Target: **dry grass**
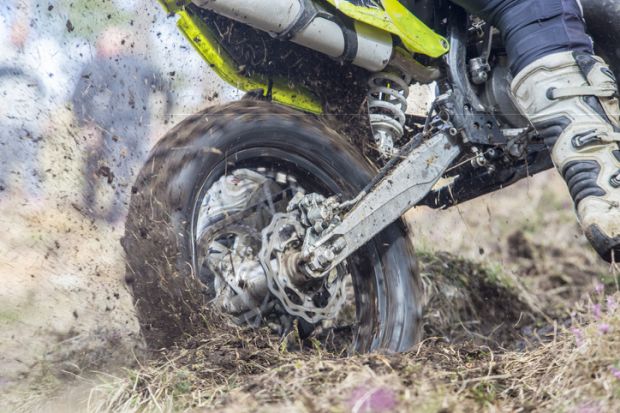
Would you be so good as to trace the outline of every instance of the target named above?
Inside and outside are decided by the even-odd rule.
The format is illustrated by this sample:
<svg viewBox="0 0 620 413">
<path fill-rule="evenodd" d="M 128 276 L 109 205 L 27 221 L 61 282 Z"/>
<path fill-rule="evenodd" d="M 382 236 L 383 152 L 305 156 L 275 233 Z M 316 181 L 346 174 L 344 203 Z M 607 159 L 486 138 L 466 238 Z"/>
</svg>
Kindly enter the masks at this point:
<svg viewBox="0 0 620 413">
<path fill-rule="evenodd" d="M 502 369 L 511 375 L 502 383 L 510 392 L 515 392 L 520 402 L 530 401 L 538 409 L 552 411 L 605 412 L 620 411 L 620 376 L 619 372 L 620 336 L 620 313 L 616 307 L 620 294 L 606 296 L 601 293 L 594 295 L 574 317 L 571 327 L 559 329 L 553 340 L 537 349 L 524 353 L 507 353 L 502 356 Z"/>
<path fill-rule="evenodd" d="M 515 294 L 514 281 L 499 273 L 447 255 L 424 259 L 424 274 L 435 279 L 429 300 L 434 327 L 426 332 L 431 335 L 414 352 L 396 355 L 380 354 L 347 356 L 326 351 L 315 341 L 301 343 L 293 334 L 282 342 L 265 330 L 247 332 L 229 324 L 223 319 L 211 320 L 208 332 L 190 339 L 183 345 L 156 355 L 136 369 L 130 369 L 117 376 L 108 376 L 91 390 L 87 405 L 88 412 L 125 412 L 198 411 L 207 408 L 222 411 L 289 411 L 312 412 L 335 411 L 419 411 L 423 412 L 528 411 L 605 412 L 620 411 L 620 373 L 616 371 L 620 349 L 620 311 L 615 307 L 620 294 L 607 296 L 602 290 L 594 294 L 565 322 L 551 324 L 527 303 L 535 297 L 525 291 Z M 502 310 L 495 300 L 474 302 L 475 297 L 490 297 L 495 294 L 520 311 L 512 315 L 519 322 L 503 325 L 499 313 L 496 317 L 490 312 Z M 471 296 L 453 297 L 449 312 L 442 312 L 446 302 L 440 291 L 460 287 L 465 275 Z M 479 317 L 489 325 L 471 323 L 471 317 Z M 483 290 L 495 284 L 495 291 Z"/>
<path fill-rule="evenodd" d="M 528 352 L 494 352 L 487 348 L 462 344 L 448 345 L 438 340 L 428 340 L 414 353 L 399 355 L 369 355 L 341 358 L 315 350 L 291 353 L 278 351 L 278 346 L 262 348 L 248 342 L 243 342 L 247 357 L 238 355 L 239 337 L 229 336 L 228 351 L 236 356 L 239 368 L 231 369 L 213 363 L 211 358 L 196 358 L 197 354 L 212 351 L 214 343 L 206 338 L 194 349 L 173 350 L 165 356 L 165 361 L 158 361 L 129 372 L 126 377 L 114 378 L 92 390 L 88 410 L 94 412 L 116 411 L 129 412 L 168 411 L 184 411 L 202 408 L 213 408 L 241 411 L 292 409 L 296 411 L 346 411 L 362 399 L 362 407 L 374 406 L 380 412 L 371 392 L 386 394 L 384 403 L 401 411 L 476 411 L 480 410 L 609 412 L 620 410 L 620 381 L 616 371 L 620 346 L 617 330 L 620 326 L 619 312 L 615 311 L 605 312 L 598 321 L 584 315 L 584 324 L 579 324 L 580 338 L 570 331 L 562 330 L 548 343 Z M 610 331 L 603 335 L 601 325 L 609 325 Z"/>
<path fill-rule="evenodd" d="M 355 411 L 477 412 L 482 411 L 558 411 L 587 413 L 620 411 L 620 364 L 620 311 L 615 309 L 615 301 L 620 301 L 614 272 L 596 260 L 577 233 L 570 210 L 557 212 L 557 202 L 547 194 L 529 206 L 545 219 L 532 221 L 534 212 L 527 211 L 516 221 L 518 206 L 509 193 L 504 200 L 499 194 L 487 216 L 478 212 L 490 209 L 477 201 L 462 207 L 453 218 L 467 221 L 460 228 L 450 222 L 445 237 L 464 238 L 453 250 L 471 259 L 463 259 L 418 245 L 425 295 L 428 302 L 426 340 L 412 353 L 397 355 L 376 354 L 347 357 L 316 341 L 299 342 L 294 333 L 283 342 L 266 331 L 244 331 L 220 319 L 204 320 L 210 328 L 176 348 L 140 357 L 136 364 L 119 371 L 79 377 L 71 381 L 50 379 L 34 389 L 26 387 L 19 411 L 155 412 L 216 410 L 233 412 L 260 411 L 338 412 Z M 606 293 L 594 291 L 595 279 L 605 283 Z M 428 241 L 447 249 L 444 238 Z M 57 388 L 77 387 L 71 394 Z M 437 220 L 421 217 L 431 225 Z M 481 264 L 470 258 L 479 255 Z"/>
</svg>

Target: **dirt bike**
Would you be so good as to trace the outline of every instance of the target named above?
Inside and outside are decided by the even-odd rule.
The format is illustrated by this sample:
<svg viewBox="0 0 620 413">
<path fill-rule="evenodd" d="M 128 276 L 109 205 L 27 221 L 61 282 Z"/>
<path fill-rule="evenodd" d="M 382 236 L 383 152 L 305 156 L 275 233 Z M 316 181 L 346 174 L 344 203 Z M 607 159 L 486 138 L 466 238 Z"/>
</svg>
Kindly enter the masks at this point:
<svg viewBox="0 0 620 413">
<path fill-rule="evenodd" d="M 160 0 L 167 13 L 179 15 L 178 28 L 220 77 L 248 94 L 239 102 L 209 108 L 182 121 L 156 145 L 135 183 L 123 242 L 127 257 L 127 281 L 131 284 L 144 335 L 151 346 L 166 346 L 205 322 L 201 307 L 207 305 L 230 315 L 238 322 L 271 327 L 282 335 L 294 330 L 301 334 L 349 335 L 353 351 L 401 351 L 411 348 L 420 338 L 423 297 L 412 242 L 400 218 L 411 207 L 423 205 L 441 209 L 484 195 L 552 167 L 547 146 L 516 108 L 509 91 L 511 76 L 500 34 L 495 28 L 445 0 L 193 0 Z M 620 76 L 620 56 L 615 49 L 620 40 L 620 9 L 614 0 L 582 0 L 597 50 Z M 409 87 L 413 84 L 432 84 L 433 100 L 426 115 L 408 114 Z"/>
</svg>

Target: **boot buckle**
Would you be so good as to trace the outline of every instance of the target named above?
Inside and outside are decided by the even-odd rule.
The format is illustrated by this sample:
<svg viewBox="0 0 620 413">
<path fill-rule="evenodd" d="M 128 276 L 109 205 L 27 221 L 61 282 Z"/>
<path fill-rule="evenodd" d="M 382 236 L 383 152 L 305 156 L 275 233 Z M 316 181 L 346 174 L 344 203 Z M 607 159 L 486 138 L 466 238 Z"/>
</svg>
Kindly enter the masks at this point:
<svg viewBox="0 0 620 413">
<path fill-rule="evenodd" d="M 601 143 L 602 139 L 600 135 L 596 129 L 591 130 L 577 134 L 572 138 L 572 144 L 575 149 L 580 149 L 589 145 Z"/>
<path fill-rule="evenodd" d="M 577 149 L 581 149 L 587 146 L 595 144 L 599 144 L 616 143 L 620 142 L 620 133 L 615 132 L 611 133 L 606 131 L 602 132 L 596 129 L 591 130 L 574 135 L 571 141 L 574 148 Z"/>
</svg>

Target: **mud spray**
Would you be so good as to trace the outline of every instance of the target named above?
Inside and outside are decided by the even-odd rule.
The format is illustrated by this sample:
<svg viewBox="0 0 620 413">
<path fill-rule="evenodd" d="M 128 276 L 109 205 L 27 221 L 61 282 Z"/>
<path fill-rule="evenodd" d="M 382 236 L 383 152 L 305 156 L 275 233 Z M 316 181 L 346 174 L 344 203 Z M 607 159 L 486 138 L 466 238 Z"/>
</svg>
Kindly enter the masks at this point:
<svg viewBox="0 0 620 413">
<path fill-rule="evenodd" d="M 246 330 L 207 312 L 199 329 L 174 348 L 145 351 L 125 277 L 125 261 L 119 241 L 124 231 L 124 207 L 141 157 L 121 130 L 114 133 L 80 122 L 71 98 L 80 80 L 90 76 L 81 69 L 98 56 L 96 31 L 108 33 L 108 45 L 149 60 L 175 89 L 173 108 L 166 113 L 163 95 L 154 96 L 143 147 L 145 151 L 174 124 L 207 105 L 232 98 L 235 94 L 208 74 L 208 69 L 190 49 L 152 3 L 139 1 L 97 9 L 78 1 L 42 7 L 17 7 L 0 25 L 0 96 L 0 154 L 1 158 L 0 195 L 0 411 L 192 411 L 213 408 L 223 411 L 472 411 L 523 410 L 604 412 L 620 410 L 619 319 L 616 273 L 596 258 L 575 224 L 568 195 L 556 175 L 548 172 L 503 191 L 446 212 L 415 210 L 406 216 L 419 254 L 427 304 L 425 340 L 409 354 L 395 355 L 378 354 L 347 357 L 345 349 L 333 336 L 302 339 L 294 332 L 282 339 L 266 330 Z M 429 91 L 417 91 L 411 95 L 423 113 Z M 107 156 L 92 160 L 106 132 Z M 90 187 L 94 203 L 85 198 L 84 189 Z M 130 36 L 132 32 L 149 33 L 143 39 Z M 114 81 L 136 81 L 131 75 Z M 118 28 L 119 22 L 131 22 L 131 26 Z"/>
</svg>

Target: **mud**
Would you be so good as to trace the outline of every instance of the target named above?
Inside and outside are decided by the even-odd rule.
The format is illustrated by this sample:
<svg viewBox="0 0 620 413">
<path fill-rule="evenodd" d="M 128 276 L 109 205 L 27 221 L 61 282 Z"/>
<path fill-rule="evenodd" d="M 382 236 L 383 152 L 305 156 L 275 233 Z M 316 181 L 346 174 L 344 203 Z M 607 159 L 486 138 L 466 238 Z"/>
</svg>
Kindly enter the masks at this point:
<svg viewBox="0 0 620 413">
<path fill-rule="evenodd" d="M 515 347 L 522 339 L 523 328 L 535 326 L 545 321 L 540 312 L 532 303 L 532 298 L 519 283 L 517 279 L 507 276 L 500 271 L 486 268 L 482 265 L 444 253 L 428 255 L 417 255 L 421 262 L 421 272 L 426 288 L 426 301 L 425 332 L 427 337 L 440 337 L 448 343 L 470 342 L 475 344 L 488 346 L 495 349 Z"/>
<path fill-rule="evenodd" d="M 411 211 L 409 221 L 417 247 L 427 304 L 424 341 L 411 352 L 402 354 L 347 355 L 346 347 L 323 342 L 317 336 L 302 340 L 294 331 L 283 339 L 264 329 L 243 329 L 224 318 L 205 312 L 201 328 L 173 347 L 151 354 L 129 382 L 122 376 L 108 384 L 117 395 L 111 399 L 107 388 L 95 387 L 96 411 L 127 408 L 129 400 L 141 400 L 148 406 L 154 397 L 163 410 L 191 410 L 207 407 L 225 411 L 349 411 L 368 392 L 379 394 L 368 403 L 380 411 L 485 411 L 522 409 L 526 411 L 549 410 L 569 399 L 570 383 L 583 380 L 581 371 L 556 373 L 557 365 L 552 359 L 579 360 L 574 366 L 595 364 L 598 377 L 606 377 L 606 362 L 575 348 L 589 334 L 600 338 L 600 318 L 607 316 L 589 312 L 589 303 L 605 301 L 605 291 L 615 292 L 613 282 L 600 275 L 609 273 L 609 268 L 596 259 L 575 226 L 570 206 L 563 207 L 564 190 L 551 174 L 516 186 L 516 191 L 501 193 L 442 213 L 441 218 L 433 218 L 433 211 Z M 593 391 L 583 382 L 579 399 L 582 405 L 610 406 L 603 391 L 596 384 Z M 537 378 L 545 374 L 555 378 L 548 380 L 559 384 L 546 394 Z M 438 241 L 431 250 L 419 233 L 426 229 Z M 612 352 L 616 345 L 612 334 L 608 343 Z M 615 317 L 613 307 L 608 307 L 609 317 Z M 441 252 L 440 248 L 451 249 L 453 253 Z M 443 224 L 451 230 L 442 232 Z M 542 222 L 538 213 L 546 215 Z M 555 234 L 548 238 L 539 234 Z"/>
<path fill-rule="evenodd" d="M 418 251 L 427 305 L 424 342 L 412 352 L 399 355 L 378 354 L 347 357 L 346 347 L 338 342 L 324 343 L 312 337 L 303 341 L 293 333 L 284 340 L 267 330 L 245 330 L 209 312 L 194 320 L 182 341 L 162 351 L 142 351 L 129 293 L 125 286 L 123 260 L 118 242 L 122 228 L 106 228 L 85 218 L 72 204 L 76 201 L 68 196 L 57 211 L 33 211 L 16 203 L 7 215 L 4 228 L 9 251 L 19 251 L 6 256 L 3 271 L 18 271 L 21 282 L 27 278 L 34 293 L 7 291 L 7 308 L 15 307 L 15 321 L 7 322 L 5 331 L 20 331 L 20 335 L 3 338 L 5 365 L 19 367 L 17 376 L 5 379 L 12 383 L 38 382 L 28 391 L 43 395 L 38 403 L 50 403 L 50 396 L 66 386 L 73 387 L 95 371 L 136 366 L 125 389 L 124 372 L 116 372 L 119 382 L 106 375 L 86 385 L 79 385 L 69 404 L 71 409 L 77 408 L 91 411 L 130 410 L 129 400 L 150 400 L 150 392 L 157 392 L 157 401 L 170 400 L 169 410 L 204 406 L 248 412 L 260 408 L 305 411 L 328 411 L 331 405 L 350 409 L 349 399 L 362 389 L 389 389 L 398 406 L 428 406 L 430 411 L 457 411 L 464 406 L 474 412 L 493 396 L 491 384 L 479 385 L 480 376 L 503 376 L 508 373 L 497 365 L 505 354 L 529 354 L 555 340 L 557 328 L 571 327 L 567 317 L 600 281 L 610 292 L 616 288 L 607 266 L 597 261 L 576 228 L 569 205 L 563 210 L 564 188 L 553 185 L 553 176 L 544 176 L 516 187 L 517 191 L 501 193 L 439 214 L 430 210 L 411 211 L 408 219 Z M 463 386 L 465 399 L 452 400 L 453 385 Z M 25 341 L 29 336 L 47 338 L 36 346 Z M 27 401 L 23 393 L 12 393 L 13 400 Z M 510 387 L 498 378 L 497 389 Z M 172 304 L 163 295 L 159 301 L 166 306 Z M 109 388 L 121 396 L 111 400 Z M 435 236 L 432 249 L 428 247 L 430 238 Z M 46 377 L 45 385 L 35 377 Z M 64 271 L 72 276 L 57 277 Z M 57 411 L 68 410 L 64 403 Z M 27 250 L 32 256 L 20 257 Z"/>
<path fill-rule="evenodd" d="M 89 223 L 75 210 L 65 203 L 62 209 L 40 209 L 14 203 L 12 208 L 5 208 L 0 226 L 3 236 L 0 242 L 0 249 L 4 251 L 0 266 L 4 281 L 0 297 L 2 304 L 0 308 L 0 362 L 3 366 L 1 376 L 2 385 L 9 388 L 19 383 L 34 381 L 43 376 L 53 380 L 82 374 L 114 364 L 131 364 L 136 351 L 142 343 L 129 293 L 122 279 L 122 252 L 114 232 Z"/>
<path fill-rule="evenodd" d="M 155 148 L 136 182 L 128 217 L 126 233 L 123 242 L 128 258 L 127 274 L 133 289 L 143 331 L 149 344 L 155 347 L 170 346 L 179 336 L 195 334 L 202 317 L 195 309 L 210 299 L 208 288 L 195 284 L 195 276 L 200 270 L 191 263 L 191 243 L 184 237 L 190 232 L 194 198 L 199 196 L 197 191 L 215 167 L 222 167 L 213 172 L 214 176 L 233 166 L 234 160 L 227 161 L 223 154 L 233 155 L 237 150 L 261 150 L 261 158 L 269 159 L 269 148 L 275 147 L 293 153 L 296 166 L 301 172 L 303 159 L 313 159 L 310 163 L 313 168 L 325 166 L 330 179 L 321 184 L 317 179 L 304 176 L 313 185 L 332 185 L 328 189 L 350 196 L 365 184 L 374 170 L 355 147 L 339 138 L 326 124 L 311 116 L 299 117 L 296 112 L 280 106 L 252 100 L 244 100 L 226 106 L 210 108 L 188 119 L 168 134 Z M 400 237 L 403 233 L 401 227 L 394 225 L 385 231 L 385 243 L 392 243 L 392 257 L 384 266 L 384 271 L 391 273 L 394 279 L 408 273 L 413 258 Z M 403 295 L 415 287 L 407 277 L 396 284 Z M 358 279 L 365 287 L 371 284 L 364 292 L 373 288 L 372 273 L 367 277 Z M 254 140 L 243 141 L 236 137 L 251 132 Z M 325 149 L 325 155 L 315 156 L 318 144 Z M 417 329 L 412 329 L 402 336 L 416 335 Z M 358 265 L 360 271 L 366 271 L 362 259 Z M 397 283 L 386 276 L 384 283 Z M 297 143 L 290 138 L 297 132 Z M 384 248 L 378 240 L 376 248 Z M 232 119 L 242 120 L 233 124 Z"/>
<path fill-rule="evenodd" d="M 315 339 L 302 340 L 294 332 L 284 339 L 273 335 L 268 329 L 245 329 L 230 323 L 226 317 L 204 314 L 205 328 L 169 349 L 150 354 L 152 359 L 135 372 L 131 383 L 122 378 L 110 384 L 116 395 L 113 399 L 103 387 L 95 388 L 96 412 L 128 408 L 128 402 L 141 400 L 148 406 L 148 400 L 156 399 L 163 410 L 192 410 L 207 407 L 223 411 L 350 411 L 366 392 L 378 392 L 369 404 L 377 406 L 362 411 L 485 411 L 523 409 L 530 411 L 540 407 L 529 400 L 536 390 L 519 384 L 521 380 L 529 380 L 524 372 L 514 373 L 514 369 L 526 369 L 530 352 L 536 356 L 557 340 L 565 347 L 573 347 L 549 327 L 548 320 L 529 303 L 510 280 L 482 265 L 443 253 L 420 258 L 425 279 L 432 279 L 435 291 L 431 293 L 426 319 L 427 324 L 425 340 L 410 353 L 392 354 L 378 353 L 362 355 L 347 354 L 344 348 L 330 350 Z M 466 283 L 467 289 L 456 294 L 447 293 L 450 288 L 459 289 Z M 531 364 L 532 369 L 541 369 L 538 361 Z M 527 347 L 515 345 L 527 341 Z"/>
</svg>

